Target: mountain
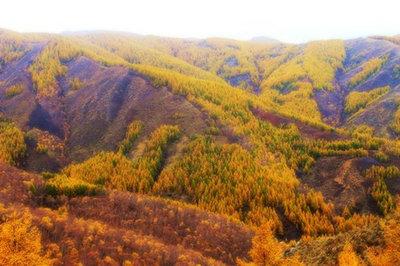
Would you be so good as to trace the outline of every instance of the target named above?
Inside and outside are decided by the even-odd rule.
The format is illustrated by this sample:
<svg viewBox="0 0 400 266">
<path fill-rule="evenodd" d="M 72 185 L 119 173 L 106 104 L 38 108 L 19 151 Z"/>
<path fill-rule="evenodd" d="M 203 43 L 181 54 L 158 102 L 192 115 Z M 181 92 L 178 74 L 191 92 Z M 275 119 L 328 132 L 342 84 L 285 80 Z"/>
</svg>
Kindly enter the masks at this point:
<svg viewBox="0 0 400 266">
<path fill-rule="evenodd" d="M 266 43 L 279 43 L 280 41 L 276 39 L 265 36 L 257 36 L 250 39 L 251 42 Z"/>
<path fill-rule="evenodd" d="M 218 38 L 202 39 L 181 39 L 113 32 L 70 32 L 63 34 L 23 34 L 0 29 L 0 182 L 4 189 L 0 191 L 0 229 L 5 235 L 0 241 L 0 254 L 14 254 L 0 259 L 0 265 L 27 258 L 33 265 L 40 261 L 45 264 L 124 265 L 135 264 L 222 265 L 273 264 L 348 265 L 349 261 L 379 265 L 397 265 L 399 221 L 397 196 L 400 191 L 400 112 L 398 106 L 398 93 L 400 89 L 400 41 L 398 37 L 376 36 L 351 40 L 315 41 L 299 45 L 268 41 L 241 41 Z M 21 250 L 9 245 L 13 241 L 21 241 Z M 9 230 L 19 227 L 17 239 Z"/>
</svg>

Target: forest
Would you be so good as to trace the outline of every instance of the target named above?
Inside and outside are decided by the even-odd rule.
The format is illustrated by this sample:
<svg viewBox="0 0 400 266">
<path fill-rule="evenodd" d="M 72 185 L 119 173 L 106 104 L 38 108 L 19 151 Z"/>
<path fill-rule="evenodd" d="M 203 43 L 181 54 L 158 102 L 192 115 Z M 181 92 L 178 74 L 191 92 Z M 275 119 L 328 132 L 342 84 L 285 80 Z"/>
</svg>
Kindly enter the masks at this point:
<svg viewBox="0 0 400 266">
<path fill-rule="evenodd" d="M 203 39 L 182 39 L 109 32 L 89 32 L 81 34 L 22 34 L 0 29 L 0 218 L 0 265 L 395 265 L 399 263 L 400 219 L 398 194 L 400 190 L 400 114 L 398 94 L 400 79 L 395 75 L 400 45 L 390 37 L 372 37 L 357 42 L 345 40 L 314 41 L 299 45 L 276 42 L 261 43 L 217 38 Z"/>
</svg>

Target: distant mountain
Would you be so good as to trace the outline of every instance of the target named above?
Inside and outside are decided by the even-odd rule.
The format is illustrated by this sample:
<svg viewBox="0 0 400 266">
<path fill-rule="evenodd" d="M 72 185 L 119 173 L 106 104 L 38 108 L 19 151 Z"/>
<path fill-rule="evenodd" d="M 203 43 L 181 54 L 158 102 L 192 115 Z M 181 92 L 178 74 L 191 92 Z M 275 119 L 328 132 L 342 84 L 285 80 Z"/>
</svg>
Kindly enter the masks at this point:
<svg viewBox="0 0 400 266">
<path fill-rule="evenodd" d="M 257 36 L 250 39 L 251 42 L 264 43 L 278 43 L 282 42 L 276 39 L 265 36 Z"/>
</svg>

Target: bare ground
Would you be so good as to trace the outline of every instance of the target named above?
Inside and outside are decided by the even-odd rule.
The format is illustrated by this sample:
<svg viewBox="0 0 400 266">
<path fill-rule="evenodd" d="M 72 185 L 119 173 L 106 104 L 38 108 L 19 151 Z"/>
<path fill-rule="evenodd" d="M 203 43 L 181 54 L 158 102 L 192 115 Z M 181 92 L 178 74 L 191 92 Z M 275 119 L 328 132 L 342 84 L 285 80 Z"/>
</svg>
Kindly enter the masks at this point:
<svg viewBox="0 0 400 266">
<path fill-rule="evenodd" d="M 346 207 L 347 207 L 354 211 L 362 213 L 377 213 L 378 211 L 375 204 L 369 194 L 369 189 L 371 188 L 373 181 L 365 179 L 365 171 L 372 166 L 379 163 L 374 159 L 369 157 L 352 158 L 335 156 L 318 159 L 314 166 L 311 174 L 301 178 L 303 187 L 309 187 L 320 191 L 327 200 L 334 203 L 336 211 L 339 213 Z"/>
<path fill-rule="evenodd" d="M 291 118 L 286 117 L 277 113 L 269 112 L 256 108 L 255 107 L 252 111 L 256 117 L 257 117 L 272 124 L 273 126 L 280 127 L 291 124 L 295 124 L 299 130 L 302 136 L 313 139 L 319 139 L 332 140 L 345 139 L 346 137 L 339 134 L 333 131 L 325 130 Z"/>
</svg>

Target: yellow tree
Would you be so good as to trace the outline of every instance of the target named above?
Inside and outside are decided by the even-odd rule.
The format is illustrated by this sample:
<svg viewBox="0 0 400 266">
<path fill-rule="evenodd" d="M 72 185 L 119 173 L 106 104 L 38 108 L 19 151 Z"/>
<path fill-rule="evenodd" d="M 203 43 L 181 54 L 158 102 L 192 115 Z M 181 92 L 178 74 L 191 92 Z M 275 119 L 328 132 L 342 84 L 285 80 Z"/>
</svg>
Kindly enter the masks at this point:
<svg viewBox="0 0 400 266">
<path fill-rule="evenodd" d="M 243 266 L 246 265 L 281 265 L 279 266 L 289 265 L 293 266 L 300 265 L 304 265 L 299 261 L 298 257 L 286 258 L 283 256 L 284 246 L 275 238 L 269 221 L 258 228 L 254 237 L 252 241 L 252 248 L 250 251 L 250 255 L 252 259 L 252 263 L 248 264 L 238 260 L 238 264 Z"/>
<path fill-rule="evenodd" d="M 30 212 L 25 211 L 21 214 L 15 211 L 9 215 L 6 215 L 5 220 L 0 226 L 0 265 L 51 265 L 51 261 L 45 256 L 43 254 L 41 242 L 41 235 L 38 229 L 32 223 L 32 218 Z"/>
<path fill-rule="evenodd" d="M 338 262 L 339 266 L 355 266 L 362 265 L 362 264 L 359 258 L 356 253 L 355 253 L 351 244 L 352 243 L 347 242 L 344 246 L 342 251 L 339 253 L 338 258 Z"/>
</svg>

